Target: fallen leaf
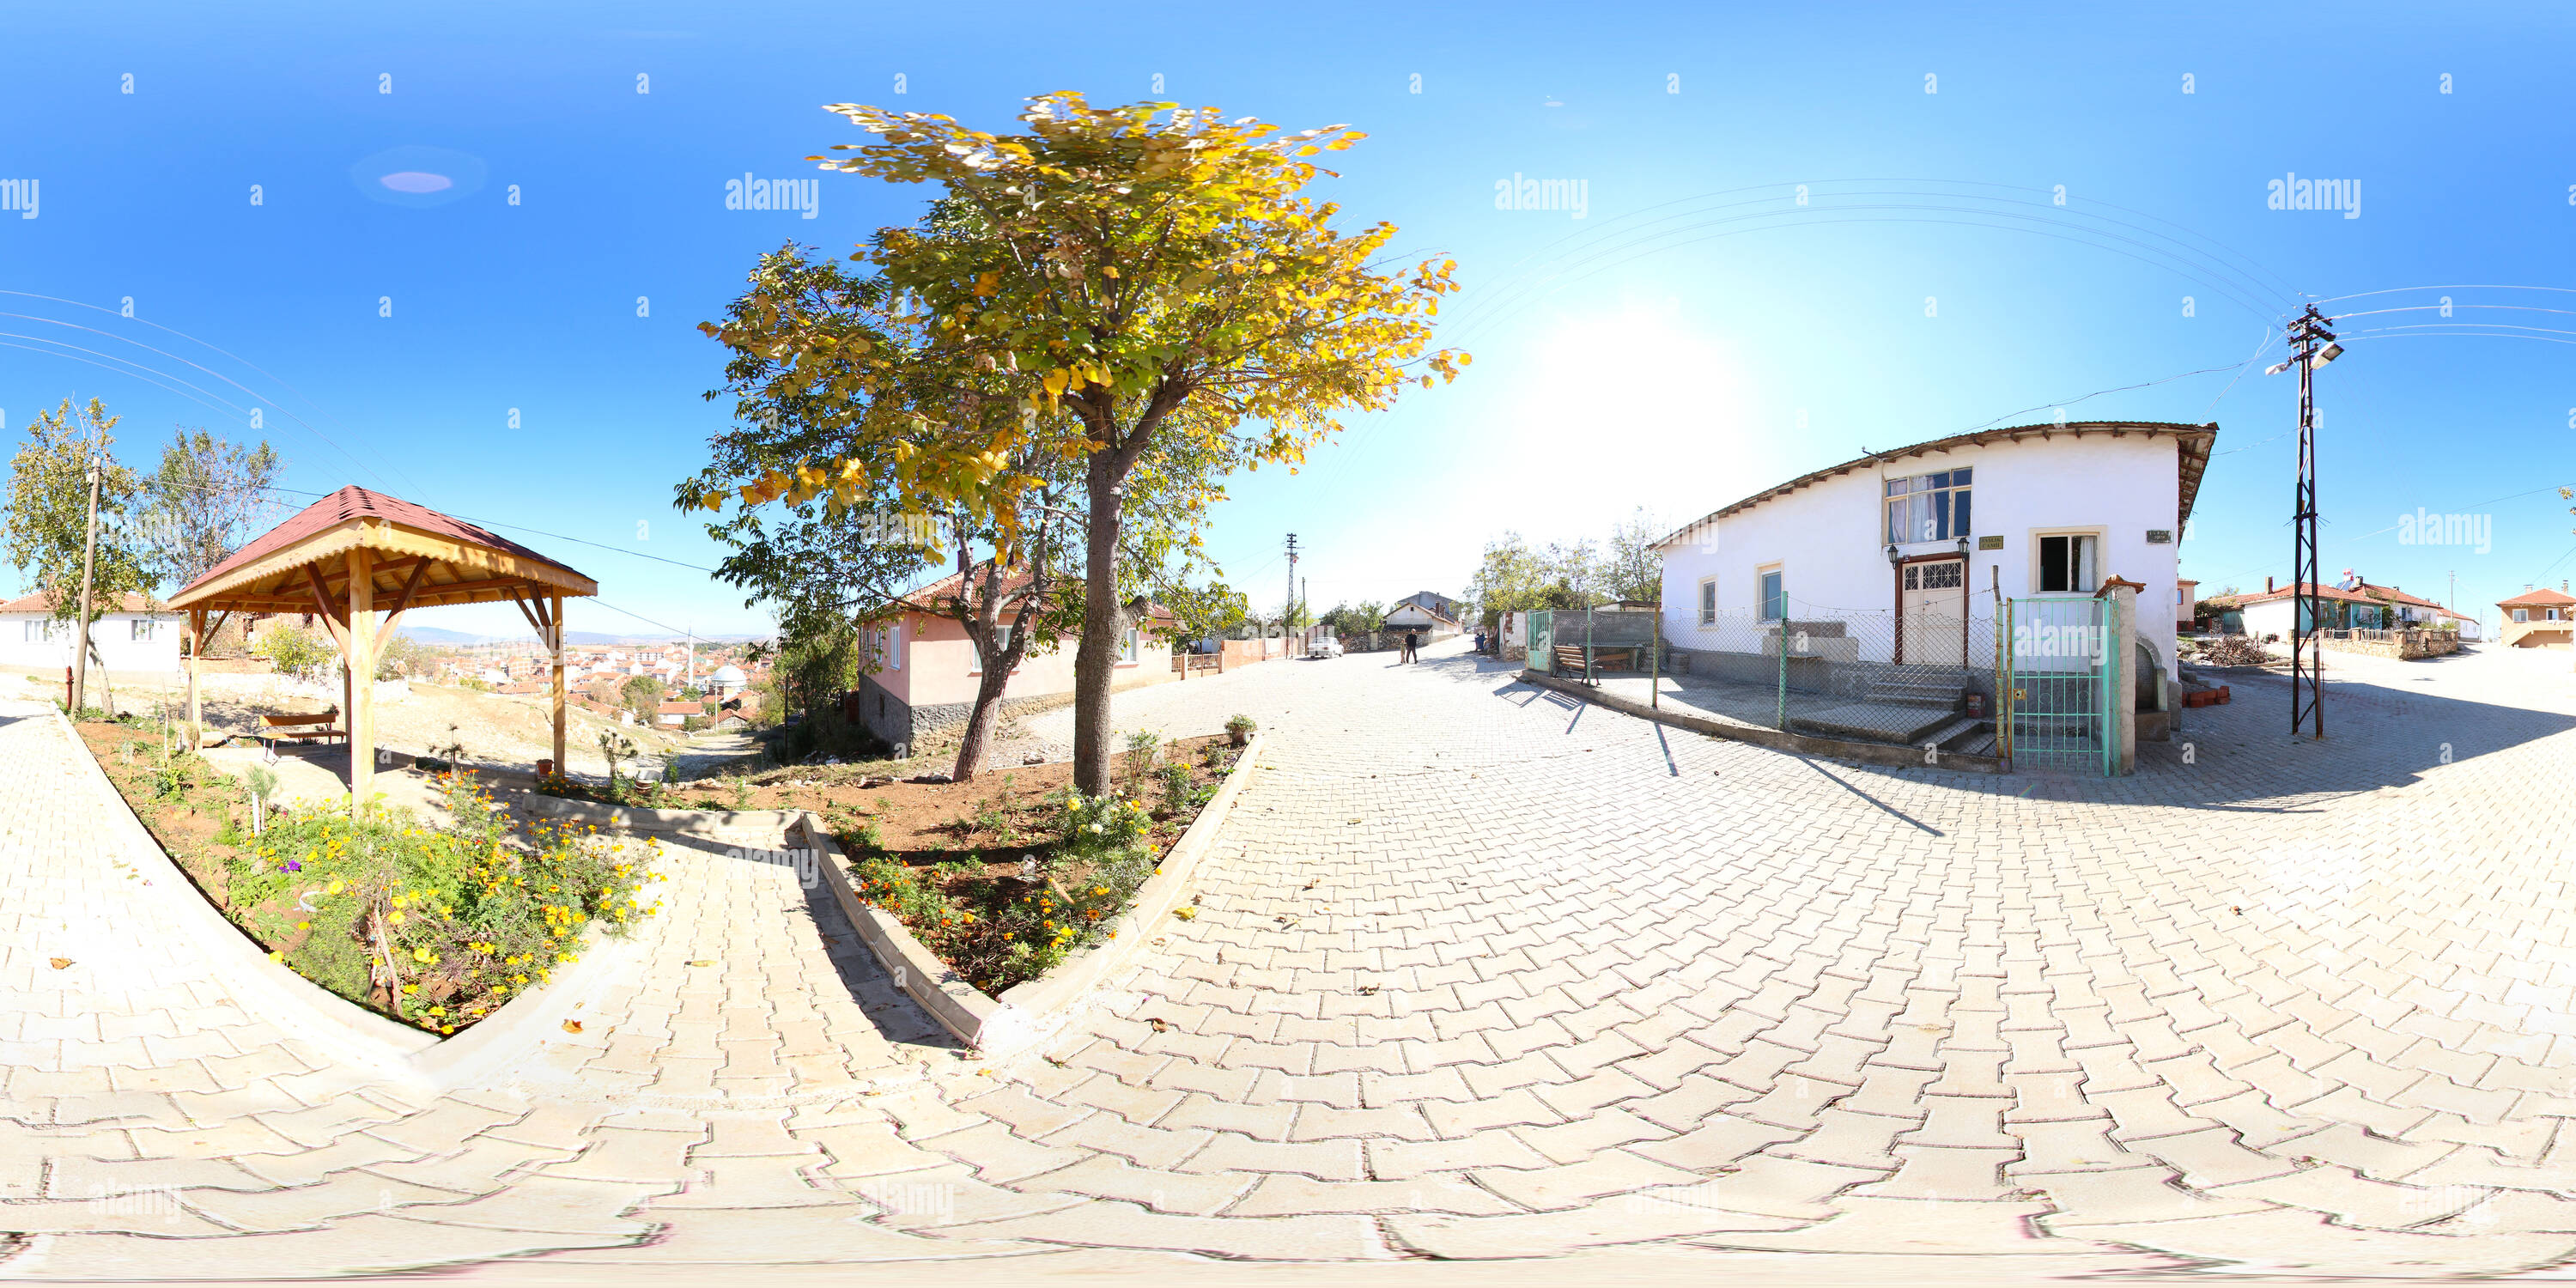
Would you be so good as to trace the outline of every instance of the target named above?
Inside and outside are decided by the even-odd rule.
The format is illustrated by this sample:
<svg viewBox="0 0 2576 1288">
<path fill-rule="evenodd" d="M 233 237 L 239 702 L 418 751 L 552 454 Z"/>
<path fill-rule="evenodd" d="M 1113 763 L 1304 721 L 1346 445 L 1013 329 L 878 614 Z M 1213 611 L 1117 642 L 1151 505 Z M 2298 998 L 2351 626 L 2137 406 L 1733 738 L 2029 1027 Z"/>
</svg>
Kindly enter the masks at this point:
<svg viewBox="0 0 2576 1288">
<path fill-rule="evenodd" d="M 694 967 L 711 967 L 716 964 L 714 960 L 710 959 L 699 959 L 687 962 L 687 965 Z"/>
<path fill-rule="evenodd" d="M 1174 910 L 1173 915 L 1182 920 L 1193 920 L 1198 913 L 1195 907 L 1183 907 Z"/>
<path fill-rule="evenodd" d="M 578 1020 L 567 1019 L 562 1022 L 562 1027 L 565 1032 L 577 1034 L 583 1031 L 583 1023 Z"/>
<path fill-rule="evenodd" d="M 1168 1032 L 1170 1026 L 1166 1020 L 1159 1018 L 1149 1018 L 1148 1022 L 1156 1033 Z"/>
<path fill-rule="evenodd" d="M 63 970 L 74 964 L 73 959 L 61 957 L 54 957 L 49 959 L 52 969 Z"/>
</svg>

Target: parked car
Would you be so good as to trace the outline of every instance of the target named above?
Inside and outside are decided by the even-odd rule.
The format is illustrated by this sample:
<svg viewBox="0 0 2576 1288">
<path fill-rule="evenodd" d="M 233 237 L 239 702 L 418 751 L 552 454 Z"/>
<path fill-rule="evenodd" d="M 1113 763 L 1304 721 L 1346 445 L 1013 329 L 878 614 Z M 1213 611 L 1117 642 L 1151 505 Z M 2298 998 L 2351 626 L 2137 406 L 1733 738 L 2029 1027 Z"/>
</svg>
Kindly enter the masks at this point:
<svg viewBox="0 0 2576 1288">
<path fill-rule="evenodd" d="M 1343 656 L 1345 651 L 1337 637 L 1325 636 L 1312 645 L 1310 656 L 1317 658 L 1337 657 Z"/>
</svg>

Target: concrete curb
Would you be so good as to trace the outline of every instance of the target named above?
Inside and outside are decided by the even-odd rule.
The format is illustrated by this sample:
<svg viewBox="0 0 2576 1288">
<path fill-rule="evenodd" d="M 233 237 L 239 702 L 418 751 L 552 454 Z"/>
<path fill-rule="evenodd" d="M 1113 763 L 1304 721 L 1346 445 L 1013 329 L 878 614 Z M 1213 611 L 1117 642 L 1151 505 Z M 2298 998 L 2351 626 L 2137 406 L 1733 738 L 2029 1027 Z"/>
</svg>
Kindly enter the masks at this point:
<svg viewBox="0 0 2576 1288">
<path fill-rule="evenodd" d="M 45 704 L 106 802 L 105 812 L 128 837 L 128 848 L 185 930 L 211 974 L 239 999 L 254 1020 L 269 1022 L 341 1060 L 433 1093 L 477 1081 L 525 1055 L 591 991 L 641 958 L 644 936 L 635 933 L 619 941 L 588 933 L 578 961 L 543 986 L 522 995 L 459 1035 L 447 1038 L 393 1020 L 328 991 L 264 954 L 246 932 L 226 918 L 156 841 L 94 759 L 61 709 Z"/>
<path fill-rule="evenodd" d="M 1034 1045 L 1056 1029 L 1085 998 L 1147 950 L 1153 928 L 1177 906 L 1238 797 L 1251 780 L 1264 747 L 1264 735 L 1255 734 L 1207 806 L 1144 883 L 1108 938 L 1082 949 L 1043 977 L 1012 986 L 998 1000 L 974 987 L 918 942 L 894 916 L 858 898 L 846 855 L 811 812 L 803 812 L 798 825 L 804 845 L 820 852 L 819 868 L 866 943 L 897 984 L 959 1040 L 989 1054 L 1005 1054 Z"/>
<path fill-rule="evenodd" d="M 1524 668 L 1520 676 L 1521 682 L 1573 695 L 1595 705 L 1651 721 L 1786 752 L 1846 760 L 1893 768 L 1920 768 L 1989 773 L 2009 773 L 2008 764 L 2000 758 L 1952 752 L 1939 752 L 1937 762 L 1926 763 L 1922 749 L 1887 744 L 1865 743 L 1801 735 L 1758 727 L 1739 725 L 1645 704 L 1606 693 L 1592 687 Z"/>
</svg>

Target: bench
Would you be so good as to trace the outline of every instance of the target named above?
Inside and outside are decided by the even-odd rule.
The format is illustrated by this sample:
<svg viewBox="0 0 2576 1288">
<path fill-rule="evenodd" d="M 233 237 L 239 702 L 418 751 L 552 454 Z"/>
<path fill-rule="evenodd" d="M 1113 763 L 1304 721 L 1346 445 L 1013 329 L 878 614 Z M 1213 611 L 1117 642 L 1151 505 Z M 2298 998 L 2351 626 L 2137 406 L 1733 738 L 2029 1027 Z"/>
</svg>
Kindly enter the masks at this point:
<svg viewBox="0 0 2576 1288">
<path fill-rule="evenodd" d="M 1591 650 L 1594 673 L 1643 671 L 1641 662 L 1646 650 L 1643 646 L 1625 645 L 1595 645 Z M 1585 674 L 1585 647 L 1578 644 L 1561 644 L 1553 647 L 1552 668 L 1557 674 Z"/>
<path fill-rule="evenodd" d="M 346 740 L 346 731 L 335 726 L 339 713 L 336 707 L 321 713 L 283 715 L 265 714 L 260 716 L 259 739 L 273 759 L 277 742 L 284 741 L 326 740 L 334 738 Z"/>
</svg>

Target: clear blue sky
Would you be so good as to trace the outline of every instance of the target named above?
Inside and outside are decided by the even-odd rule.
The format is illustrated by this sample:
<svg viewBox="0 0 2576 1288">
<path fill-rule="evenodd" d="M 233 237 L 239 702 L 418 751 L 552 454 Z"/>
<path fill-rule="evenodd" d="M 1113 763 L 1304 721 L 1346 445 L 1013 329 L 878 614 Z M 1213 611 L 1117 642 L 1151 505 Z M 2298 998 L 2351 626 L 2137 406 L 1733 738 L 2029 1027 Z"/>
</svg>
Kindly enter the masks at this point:
<svg viewBox="0 0 2576 1288">
<path fill-rule="evenodd" d="M 2008 418 L 2217 419 L 2223 430 L 2184 561 L 2209 590 L 2287 574 L 2294 382 L 2239 369 L 2304 292 L 2356 317 L 2351 353 L 2321 376 L 2326 566 L 2470 606 L 2576 574 L 2575 520 L 2550 489 L 2576 481 L 2576 166 L 2569 165 L 2571 11 L 2542 5 L 2088 14 L 2079 7 L 1468 6 L 268 5 L 242 10 L 117 4 L 12 8 L 0 21 L 10 80 L 0 178 L 40 181 L 38 218 L 1 214 L 0 405 L 12 433 L 67 395 L 106 398 L 138 466 L 181 423 L 241 438 L 255 406 L 301 490 L 362 483 L 488 522 L 597 576 L 605 603 L 675 626 L 756 631 L 764 619 L 694 570 L 718 553 L 667 500 L 719 424 L 719 349 L 693 329 L 722 310 L 757 253 L 790 239 L 834 250 L 918 212 L 924 190 L 825 174 L 818 218 L 723 208 L 727 177 L 813 177 L 802 157 L 863 136 L 819 104 L 873 101 L 1004 128 L 1025 95 L 1076 87 L 1103 101 L 1169 98 L 1302 127 L 1348 121 L 1372 133 L 1327 186 L 1351 220 L 1397 222 L 1397 246 L 1460 261 L 1448 336 L 1478 358 L 1463 380 L 1361 421 L 1295 476 L 1275 468 L 1238 480 L 1211 537 L 1232 581 L 1272 604 L 1284 589 L 1281 534 L 1300 532 L 1316 603 L 1460 589 L 1485 538 L 1509 526 L 1538 541 L 1603 533 L 1635 506 L 1679 522 L 1811 467 Z M 2394 525 L 2415 510 L 2492 515 L 2491 549 L 2402 545 Z M 2359 215 L 2267 209 L 2267 182 L 2291 175 L 2358 182 Z M 1583 211 L 1496 210 L 1495 183 L 1517 176 L 1582 181 Z M 439 203 L 388 193 L 373 177 L 400 168 L 457 177 Z M 430 625 L 501 631 L 518 624 L 507 608 L 453 610 Z M 575 629 L 648 629 L 596 606 L 575 612 Z M 2214 367 L 2227 369 L 2070 403 L 2076 396 Z"/>
</svg>

